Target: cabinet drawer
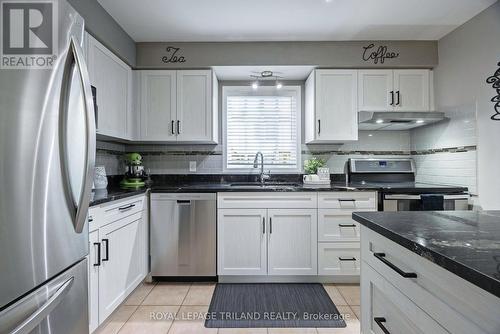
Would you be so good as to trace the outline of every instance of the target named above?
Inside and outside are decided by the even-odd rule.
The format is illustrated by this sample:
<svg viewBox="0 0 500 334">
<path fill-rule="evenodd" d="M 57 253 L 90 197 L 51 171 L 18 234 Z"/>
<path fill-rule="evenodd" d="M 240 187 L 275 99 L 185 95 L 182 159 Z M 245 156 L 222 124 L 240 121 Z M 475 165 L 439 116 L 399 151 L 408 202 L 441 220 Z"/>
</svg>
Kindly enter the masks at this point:
<svg viewBox="0 0 500 334">
<path fill-rule="evenodd" d="M 318 267 L 319 265 L 318 274 L 321 275 L 360 275 L 360 256 L 359 243 L 318 243 Z"/>
<path fill-rule="evenodd" d="M 96 206 L 94 207 L 89 208 L 88 215 L 87 219 L 89 228 L 89 232 L 92 232 L 99 228 L 99 222 L 101 219 L 102 215 L 102 211 L 100 207 Z"/>
<path fill-rule="evenodd" d="M 302 209 L 309 208 L 317 208 L 317 193 L 303 192 L 294 193 L 274 192 L 268 192 L 246 193 L 222 193 L 218 194 L 218 208 L 298 208 Z"/>
<path fill-rule="evenodd" d="M 362 327 L 361 331 L 364 333 L 395 333 L 424 334 L 431 333 L 435 334 L 448 333 L 447 331 L 403 294 L 366 263 L 363 263 L 361 279 L 362 311 Z"/>
<path fill-rule="evenodd" d="M 363 262 L 368 264 L 393 285 L 402 292 L 419 307 L 432 316 L 445 328 L 452 333 L 500 333 L 500 319 L 496 310 L 500 310 L 500 299 L 452 273 L 371 230 L 362 225 L 361 230 L 361 251 Z M 416 273 L 417 278 L 405 278 L 380 259 L 376 257 L 374 253 L 384 253 L 383 258 L 404 272 Z"/>
<path fill-rule="evenodd" d="M 350 213 L 338 212 L 338 210 L 332 209 L 318 209 L 318 241 L 359 241 L 359 224 L 352 219 L 352 214 Z"/>
<path fill-rule="evenodd" d="M 364 209 L 375 210 L 377 209 L 377 196 L 376 192 L 322 192 L 318 194 L 318 206 L 321 210 L 321 208 L 337 209 L 342 210 L 347 212 L 354 211 L 359 211 Z"/>
<path fill-rule="evenodd" d="M 139 195 L 141 196 L 129 198 L 122 200 L 114 201 L 106 205 L 101 208 L 102 212 L 103 223 L 107 224 L 142 211 L 144 204 L 144 195 Z"/>
</svg>

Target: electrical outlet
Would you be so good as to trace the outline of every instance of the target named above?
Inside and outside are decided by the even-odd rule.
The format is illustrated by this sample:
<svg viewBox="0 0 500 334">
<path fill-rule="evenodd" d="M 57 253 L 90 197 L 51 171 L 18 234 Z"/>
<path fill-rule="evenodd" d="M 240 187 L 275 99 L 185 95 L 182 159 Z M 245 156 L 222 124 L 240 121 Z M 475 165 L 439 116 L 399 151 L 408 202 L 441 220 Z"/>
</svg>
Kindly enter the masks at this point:
<svg viewBox="0 0 500 334">
<path fill-rule="evenodd" d="M 196 172 L 196 161 L 190 161 L 189 164 L 189 171 L 192 172 Z"/>
</svg>

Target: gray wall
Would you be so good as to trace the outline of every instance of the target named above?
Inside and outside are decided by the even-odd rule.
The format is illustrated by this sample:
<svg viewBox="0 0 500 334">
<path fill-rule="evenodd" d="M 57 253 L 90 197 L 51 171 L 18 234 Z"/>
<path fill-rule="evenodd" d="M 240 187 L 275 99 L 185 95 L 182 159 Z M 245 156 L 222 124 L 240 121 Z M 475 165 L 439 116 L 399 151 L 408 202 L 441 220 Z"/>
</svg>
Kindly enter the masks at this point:
<svg viewBox="0 0 500 334">
<path fill-rule="evenodd" d="M 217 66 L 262 65 L 309 65 L 321 67 L 355 68 L 370 67 L 416 67 L 431 68 L 438 64 L 437 45 L 436 41 L 378 41 L 374 42 L 354 41 L 344 42 L 235 42 L 197 43 L 185 42 L 137 43 L 137 67 L 145 69 L 150 68 L 191 68 Z M 379 62 L 376 66 L 372 61 L 362 61 L 363 47 L 371 43 L 388 46 L 387 52 L 393 51 L 399 53 L 398 58 L 386 59 L 383 65 Z M 175 56 L 183 56 L 186 61 L 181 63 L 163 63 L 161 58 L 172 53 L 165 52 L 168 46 L 180 48 Z"/>
<path fill-rule="evenodd" d="M 438 109 L 458 116 L 458 120 L 467 121 L 471 114 L 476 116 L 473 124 L 477 124 L 477 130 L 473 129 L 466 125 L 458 125 L 451 122 L 446 122 L 428 131 L 422 131 L 418 134 L 412 134 L 412 141 L 425 143 L 437 147 L 441 142 L 450 145 L 466 145 L 477 142 L 477 160 L 478 198 L 476 202 L 485 209 L 500 209 L 500 178 L 499 174 L 500 162 L 500 121 L 493 121 L 489 118 L 494 114 L 493 103 L 489 100 L 497 94 L 490 84 L 486 84 L 486 79 L 498 69 L 497 63 L 500 62 L 500 2 L 498 2 L 438 41 L 439 63 L 434 72 L 436 94 L 435 101 Z M 462 128 L 458 133 L 452 128 Z M 429 143 L 429 138 L 433 138 L 434 143 Z M 460 162 L 454 162 L 460 166 Z"/>
<path fill-rule="evenodd" d="M 110 49 L 129 65 L 133 67 L 136 65 L 136 44 L 132 39 L 104 9 L 96 0 L 68 0 L 71 5 L 80 13 L 85 20 L 85 29 L 90 33 L 98 40 Z"/>
</svg>

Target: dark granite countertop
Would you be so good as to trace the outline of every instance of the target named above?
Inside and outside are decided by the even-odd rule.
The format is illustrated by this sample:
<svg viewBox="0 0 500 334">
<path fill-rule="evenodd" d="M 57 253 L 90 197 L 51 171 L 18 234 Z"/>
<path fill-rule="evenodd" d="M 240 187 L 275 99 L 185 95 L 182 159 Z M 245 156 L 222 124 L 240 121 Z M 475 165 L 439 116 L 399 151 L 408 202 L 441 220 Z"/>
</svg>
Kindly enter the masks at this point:
<svg viewBox="0 0 500 334">
<path fill-rule="evenodd" d="M 365 226 L 421 256 L 500 298 L 500 211 L 486 211 L 482 212 L 464 211 L 414 211 L 412 212 L 361 212 L 353 213 L 353 219 Z"/>
<path fill-rule="evenodd" d="M 144 194 L 147 190 L 147 188 L 133 189 L 124 189 L 117 186 L 109 186 L 108 189 L 97 190 L 93 190 L 91 196 L 90 207 L 117 200 L 137 195 Z"/>
</svg>

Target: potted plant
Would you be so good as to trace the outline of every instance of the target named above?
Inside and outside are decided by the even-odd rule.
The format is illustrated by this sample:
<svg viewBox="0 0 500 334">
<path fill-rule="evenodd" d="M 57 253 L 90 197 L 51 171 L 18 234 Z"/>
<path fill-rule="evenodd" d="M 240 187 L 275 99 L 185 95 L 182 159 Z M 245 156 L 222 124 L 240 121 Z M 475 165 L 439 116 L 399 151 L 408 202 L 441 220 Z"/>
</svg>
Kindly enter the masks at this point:
<svg viewBox="0 0 500 334">
<path fill-rule="evenodd" d="M 304 166 L 305 174 L 310 175 L 317 174 L 318 168 L 325 167 L 327 162 L 323 159 L 314 157 L 310 159 L 309 159 L 304 162 Z"/>
</svg>

